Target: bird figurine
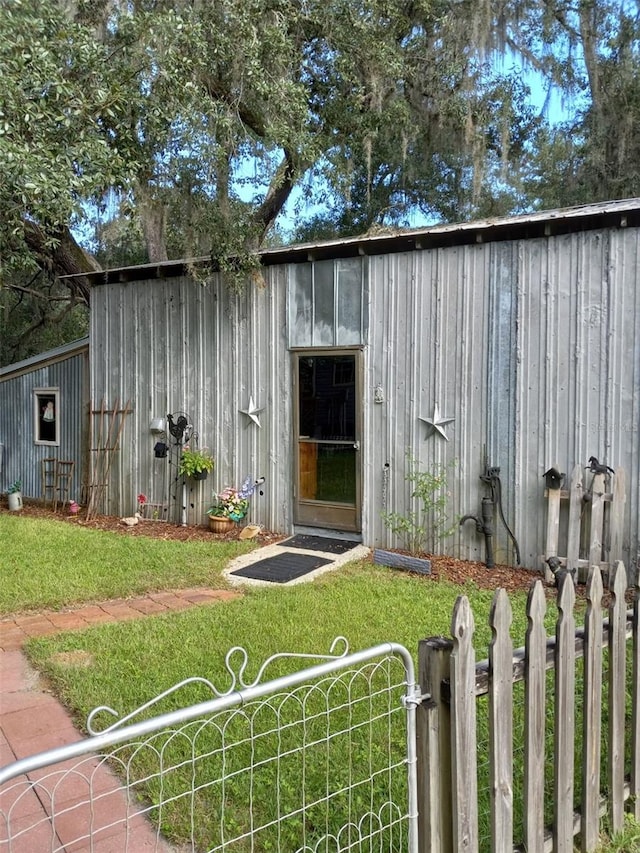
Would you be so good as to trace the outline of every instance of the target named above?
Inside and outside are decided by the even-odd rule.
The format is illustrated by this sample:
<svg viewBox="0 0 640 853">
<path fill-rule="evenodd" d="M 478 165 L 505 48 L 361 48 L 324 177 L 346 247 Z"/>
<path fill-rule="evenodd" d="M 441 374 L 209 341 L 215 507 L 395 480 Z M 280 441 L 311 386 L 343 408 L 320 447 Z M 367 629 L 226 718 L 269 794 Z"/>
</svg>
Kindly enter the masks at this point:
<svg viewBox="0 0 640 853">
<path fill-rule="evenodd" d="M 615 470 L 603 463 L 600 463 L 598 459 L 594 456 L 591 456 L 588 461 L 590 463 L 586 467 L 591 473 L 596 474 L 602 474 L 606 475 L 611 474 L 615 474 Z"/>
<path fill-rule="evenodd" d="M 550 571 L 555 575 L 561 567 L 561 561 L 559 557 L 555 556 L 551 556 L 545 561 L 549 567 Z"/>
<path fill-rule="evenodd" d="M 126 526 L 131 527 L 137 525 L 142 517 L 140 513 L 136 512 L 134 516 L 121 518 L 120 522 Z"/>
<path fill-rule="evenodd" d="M 175 422 L 172 415 L 168 413 L 167 418 L 169 425 L 169 432 L 176 440 L 178 444 L 180 444 L 186 428 L 188 427 L 188 419 L 183 415 L 179 415 Z"/>
<path fill-rule="evenodd" d="M 545 561 L 553 575 L 554 585 L 558 588 L 566 575 L 570 575 L 575 586 L 576 576 L 576 569 L 574 568 L 570 570 L 563 566 L 560 558 L 556 556 L 551 556 Z"/>
</svg>

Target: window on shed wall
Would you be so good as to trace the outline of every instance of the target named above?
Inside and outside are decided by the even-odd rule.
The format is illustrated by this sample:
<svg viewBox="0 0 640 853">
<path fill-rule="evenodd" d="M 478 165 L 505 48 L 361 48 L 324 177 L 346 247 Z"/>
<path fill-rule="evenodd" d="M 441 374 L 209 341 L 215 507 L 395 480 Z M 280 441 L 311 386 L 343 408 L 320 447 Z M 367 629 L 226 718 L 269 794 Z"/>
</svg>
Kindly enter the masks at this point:
<svg viewBox="0 0 640 853">
<path fill-rule="evenodd" d="M 353 258 L 321 261 L 291 265 L 289 269 L 289 347 L 323 347 L 356 345 L 365 343 L 367 316 L 367 286 L 363 258 Z"/>
<path fill-rule="evenodd" d="M 34 428 L 35 444 L 44 445 L 58 446 L 60 442 L 60 431 L 59 388 L 37 388 L 33 390 L 34 410 Z"/>
</svg>

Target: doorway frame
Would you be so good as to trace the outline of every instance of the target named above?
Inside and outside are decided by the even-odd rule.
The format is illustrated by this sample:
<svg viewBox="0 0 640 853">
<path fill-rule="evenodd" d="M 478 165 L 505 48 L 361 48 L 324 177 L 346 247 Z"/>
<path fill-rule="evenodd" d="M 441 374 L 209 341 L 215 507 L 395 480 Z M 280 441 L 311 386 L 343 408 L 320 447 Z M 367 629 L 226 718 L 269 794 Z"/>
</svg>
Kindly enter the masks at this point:
<svg viewBox="0 0 640 853">
<path fill-rule="evenodd" d="M 293 401 L 292 423 L 293 475 L 293 520 L 295 526 L 312 527 L 361 533 L 362 529 L 363 443 L 364 408 L 363 391 L 364 361 L 362 345 L 340 347 L 300 347 L 291 349 Z M 355 356 L 354 394 L 355 398 L 355 505 L 300 498 L 300 473 L 299 360 L 306 356 L 340 357 L 345 355 Z"/>
</svg>

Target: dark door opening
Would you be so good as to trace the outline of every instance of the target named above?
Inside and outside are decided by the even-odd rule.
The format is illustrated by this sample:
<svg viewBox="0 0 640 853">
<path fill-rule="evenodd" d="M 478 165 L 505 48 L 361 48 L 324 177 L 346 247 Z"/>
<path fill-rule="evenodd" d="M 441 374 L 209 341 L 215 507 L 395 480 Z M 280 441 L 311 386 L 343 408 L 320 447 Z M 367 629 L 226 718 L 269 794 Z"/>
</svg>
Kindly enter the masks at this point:
<svg viewBox="0 0 640 853">
<path fill-rule="evenodd" d="M 295 353 L 296 406 L 295 419 L 297 449 L 295 522 L 299 524 L 354 531 L 361 530 L 360 494 L 361 490 L 360 455 L 361 384 L 359 375 L 360 351 L 336 352 Z"/>
</svg>

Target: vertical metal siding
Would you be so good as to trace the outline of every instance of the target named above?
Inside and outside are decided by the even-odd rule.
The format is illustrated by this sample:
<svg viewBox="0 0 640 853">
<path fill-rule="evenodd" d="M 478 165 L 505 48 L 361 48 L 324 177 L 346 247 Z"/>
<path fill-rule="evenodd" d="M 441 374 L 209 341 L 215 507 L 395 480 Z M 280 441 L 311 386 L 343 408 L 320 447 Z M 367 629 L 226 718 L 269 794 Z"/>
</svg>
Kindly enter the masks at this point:
<svg viewBox="0 0 640 853">
<path fill-rule="evenodd" d="M 25 498 L 41 499 L 41 460 L 48 457 L 76 462 L 70 496 L 81 501 L 83 474 L 86 470 L 87 440 L 88 357 L 86 349 L 65 359 L 47 363 L 46 359 L 25 372 L 0 382 L 0 442 L 4 445 L 3 462 L 0 472 L 0 487 L 4 492 L 9 484 L 19 478 L 22 482 L 22 492 Z M 33 397 L 33 389 L 45 387 L 59 388 L 60 446 L 35 445 Z"/>
<path fill-rule="evenodd" d="M 486 373 L 484 292 L 486 287 L 486 252 L 474 246 L 371 258 L 371 336 L 367 352 L 370 386 L 382 385 L 385 402 L 376 404 L 365 398 L 366 454 L 364 538 L 370 544 L 402 544 L 390 538 L 379 515 L 383 509 L 402 511 L 417 508 L 410 502 L 410 488 L 405 479 L 407 450 L 418 460 L 422 468 L 455 463 L 448 476 L 451 517 L 475 510 L 476 481 L 481 472 L 483 434 L 477 417 L 485 399 Z M 429 435 L 427 425 L 419 418 L 432 418 L 437 404 L 441 417 L 454 417 L 454 421 L 443 428 L 448 440 L 436 433 Z M 434 543 L 436 548 L 459 550 L 461 533 L 457 530 L 451 540 Z M 479 557 L 478 542 L 471 546 L 473 557 Z"/>
<path fill-rule="evenodd" d="M 405 512 L 412 506 L 404 472 L 408 447 L 424 466 L 457 462 L 449 477 L 449 516 L 480 513 L 485 461 L 502 469 L 505 514 L 519 541 L 524 565 L 539 568 L 545 533 L 544 471 L 553 464 L 567 472 L 593 454 L 628 471 L 625 559 L 637 560 L 640 501 L 640 302 L 637 283 L 639 230 L 626 228 L 381 255 L 368 258 L 368 338 L 364 348 L 363 537 L 366 544 L 392 544 L 380 516 L 384 508 Z M 154 459 L 149 420 L 177 410 L 189 412 L 202 444 L 211 448 L 216 461 L 215 474 L 188 494 L 188 522 L 202 524 L 211 489 L 240 483 L 247 473 L 266 480 L 252 502 L 251 519 L 274 530 L 291 531 L 293 488 L 291 362 L 287 339 L 287 265 L 265 267 L 265 287 L 250 286 L 243 296 L 230 295 L 215 275 L 206 287 L 183 277 L 94 287 L 92 319 L 92 400 L 131 399 L 133 405 L 106 510 L 120 514 L 133 512 L 137 492 L 153 493 L 167 464 Z M 484 543 L 469 524 L 436 548 L 472 560 L 484 557 Z M 444 428 L 449 441 L 436 434 L 429 436 L 421 418 L 432 418 L 437 403 L 441 416 L 456 419 Z M 497 522 L 497 559 L 511 562 L 514 553 L 502 526 Z M 260 429 L 241 413 L 251 396 L 260 408 Z M 382 390 L 383 402 L 376 402 L 375 388 Z"/>
<path fill-rule="evenodd" d="M 425 467 L 455 459 L 458 464 L 450 476 L 450 515 L 480 512 L 485 447 L 487 463 L 501 468 L 504 512 L 519 541 L 523 565 L 539 567 L 544 545 L 546 511 L 543 474 L 552 464 L 569 473 L 575 463 L 586 464 L 590 454 L 625 468 L 629 482 L 625 524 L 625 558 L 633 567 L 638 557 L 640 388 L 640 300 L 637 287 L 638 229 L 611 229 L 558 236 L 371 258 L 371 336 L 367 350 L 369 385 L 383 384 L 385 404 L 365 405 L 372 413 L 368 419 L 365 542 L 398 545 L 389 537 L 379 517 L 384 501 L 384 464 L 390 462 L 387 504 L 403 513 L 412 507 L 404 477 L 403 449 L 409 445 Z M 439 550 L 474 559 L 484 556 L 484 544 L 469 526 L 439 545 Z M 456 417 L 445 429 L 449 443 L 436 434 L 426 438 L 420 416 L 431 417 L 437 401 L 442 416 Z M 496 554 L 499 561 L 514 562 L 513 549 L 503 527 L 496 518 Z"/>
<path fill-rule="evenodd" d="M 169 492 L 173 521 L 181 521 L 182 483 L 176 481 L 176 453 L 163 460 L 156 459 L 152 450 L 157 438 L 148 431 L 151 419 L 182 410 L 190 416 L 201 447 L 210 448 L 216 463 L 214 471 L 205 482 L 187 483 L 187 523 L 204 524 L 212 492 L 228 485 L 239 486 L 247 475 L 266 478 L 252 501 L 251 519 L 273 529 L 286 529 L 291 522 L 290 397 L 290 370 L 286 341 L 286 268 L 266 269 L 266 287 L 248 291 L 245 296 L 230 294 L 215 275 L 206 286 L 182 277 L 95 288 L 91 333 L 97 355 L 92 364 L 92 398 L 97 409 L 101 400 L 131 399 L 133 408 L 123 436 L 125 449 L 118 454 L 118 468 L 111 480 L 104 511 L 113 514 L 131 514 L 135 509 L 136 495 L 141 491 L 156 504 Z M 264 411 L 259 414 L 260 428 L 242 414 L 251 397 Z"/>
</svg>

